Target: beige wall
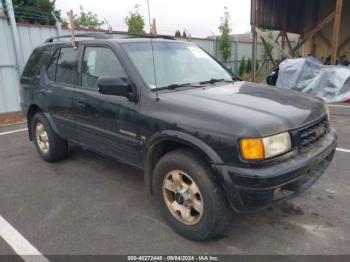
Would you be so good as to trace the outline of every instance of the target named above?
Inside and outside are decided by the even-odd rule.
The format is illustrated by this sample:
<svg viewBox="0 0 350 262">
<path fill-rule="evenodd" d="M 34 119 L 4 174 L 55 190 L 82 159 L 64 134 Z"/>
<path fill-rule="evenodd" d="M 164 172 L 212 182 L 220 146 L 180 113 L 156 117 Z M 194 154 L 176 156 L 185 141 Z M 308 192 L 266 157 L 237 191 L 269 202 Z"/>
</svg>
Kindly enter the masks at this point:
<svg viewBox="0 0 350 262">
<path fill-rule="evenodd" d="M 339 45 L 350 36 L 350 0 L 344 0 L 341 25 Z M 333 11 L 335 10 L 335 0 L 315 0 L 320 1 L 320 5 L 318 17 L 318 24 L 325 18 Z M 313 17 L 308 14 L 313 14 L 314 6 L 314 1 L 306 1 L 305 17 L 304 26 L 304 34 L 309 32 L 315 27 Z M 331 51 L 327 44 L 318 36 L 315 37 L 316 51 L 315 56 L 320 59 L 322 57 L 326 57 L 330 55 Z M 322 31 L 323 35 L 331 42 L 332 36 L 333 22 L 330 22 Z M 347 55 L 348 60 L 350 59 L 350 41 L 340 50 L 338 50 L 338 56 Z M 311 53 L 312 47 L 312 43 L 311 39 L 305 43 L 302 50 L 302 55 L 306 56 Z"/>
</svg>

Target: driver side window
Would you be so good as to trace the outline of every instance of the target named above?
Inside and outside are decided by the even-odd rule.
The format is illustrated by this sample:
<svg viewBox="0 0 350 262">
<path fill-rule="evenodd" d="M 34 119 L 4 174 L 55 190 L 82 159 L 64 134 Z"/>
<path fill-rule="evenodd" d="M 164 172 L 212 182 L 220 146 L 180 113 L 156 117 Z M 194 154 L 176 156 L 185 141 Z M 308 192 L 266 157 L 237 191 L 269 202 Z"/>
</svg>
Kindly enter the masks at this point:
<svg viewBox="0 0 350 262">
<path fill-rule="evenodd" d="M 84 53 L 82 68 L 82 79 L 81 83 L 83 88 L 98 89 L 97 83 L 98 77 L 110 77 L 127 78 L 127 76 L 119 61 L 113 52 L 109 48 L 103 47 L 86 47 Z"/>
</svg>

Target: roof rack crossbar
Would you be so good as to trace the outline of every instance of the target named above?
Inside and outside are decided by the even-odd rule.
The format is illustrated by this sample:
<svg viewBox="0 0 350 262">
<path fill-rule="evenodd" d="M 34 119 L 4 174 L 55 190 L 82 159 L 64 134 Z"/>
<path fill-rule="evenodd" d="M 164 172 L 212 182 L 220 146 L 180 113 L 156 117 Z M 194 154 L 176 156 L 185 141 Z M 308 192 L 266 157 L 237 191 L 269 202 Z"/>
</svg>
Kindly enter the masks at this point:
<svg viewBox="0 0 350 262">
<path fill-rule="evenodd" d="M 177 40 L 173 37 L 168 35 L 151 35 L 135 34 L 129 33 L 128 32 L 127 37 L 129 36 L 133 37 L 137 38 L 135 37 L 144 38 L 158 38 L 172 40 Z"/>
</svg>

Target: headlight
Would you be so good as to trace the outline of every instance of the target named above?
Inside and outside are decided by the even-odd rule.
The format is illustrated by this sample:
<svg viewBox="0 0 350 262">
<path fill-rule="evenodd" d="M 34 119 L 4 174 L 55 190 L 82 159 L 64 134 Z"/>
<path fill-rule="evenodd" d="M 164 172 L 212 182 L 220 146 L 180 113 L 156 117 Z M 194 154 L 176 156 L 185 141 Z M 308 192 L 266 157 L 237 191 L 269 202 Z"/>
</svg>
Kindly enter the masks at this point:
<svg viewBox="0 0 350 262">
<path fill-rule="evenodd" d="M 291 141 L 289 133 L 285 132 L 280 134 L 263 138 L 241 139 L 240 143 L 241 151 L 242 158 L 246 160 L 253 160 L 257 161 L 266 159 L 283 154 L 291 150 Z"/>
</svg>

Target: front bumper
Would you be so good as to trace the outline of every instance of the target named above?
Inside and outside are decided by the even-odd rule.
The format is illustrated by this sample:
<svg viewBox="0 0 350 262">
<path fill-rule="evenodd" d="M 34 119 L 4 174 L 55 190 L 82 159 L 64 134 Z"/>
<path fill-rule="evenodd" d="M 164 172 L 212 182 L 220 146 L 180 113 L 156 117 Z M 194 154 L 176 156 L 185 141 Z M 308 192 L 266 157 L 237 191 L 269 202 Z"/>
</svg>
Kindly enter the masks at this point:
<svg viewBox="0 0 350 262">
<path fill-rule="evenodd" d="M 296 196 L 305 190 L 318 180 L 324 173 L 326 169 L 332 161 L 337 144 L 337 134 L 332 128 L 330 132 L 307 152 L 296 156 L 288 160 L 271 165 L 255 167 L 236 167 L 228 165 L 221 165 L 213 164 L 212 167 L 217 173 L 227 198 L 232 208 L 237 212 L 244 212 L 269 206 L 279 201 Z"/>
</svg>

